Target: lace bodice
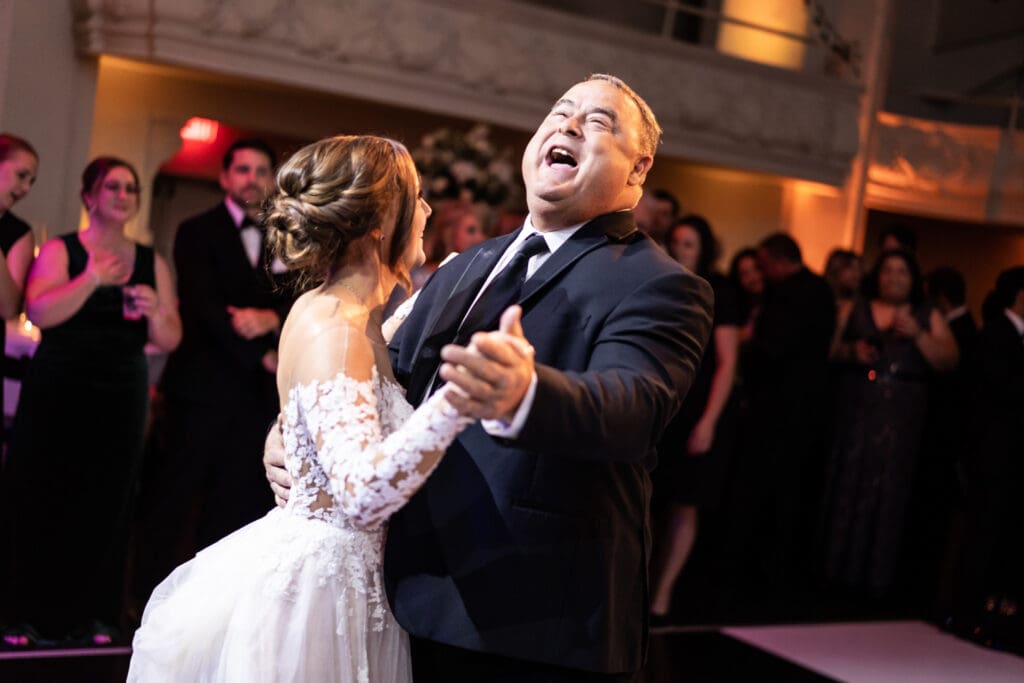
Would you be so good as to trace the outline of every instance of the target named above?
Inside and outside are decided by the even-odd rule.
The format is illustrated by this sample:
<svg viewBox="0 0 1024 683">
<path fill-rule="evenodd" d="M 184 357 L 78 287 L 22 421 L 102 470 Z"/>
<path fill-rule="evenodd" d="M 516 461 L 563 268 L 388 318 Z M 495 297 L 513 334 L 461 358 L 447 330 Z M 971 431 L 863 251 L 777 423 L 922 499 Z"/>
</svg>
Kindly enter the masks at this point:
<svg viewBox="0 0 1024 683">
<path fill-rule="evenodd" d="M 423 454 L 445 449 L 472 419 L 459 416 L 439 391 L 415 411 L 405 400 L 402 388 L 393 381 L 383 378 L 374 367 L 369 380 L 356 380 L 341 371 L 329 380 L 315 380 L 294 386 L 289 392 L 284 411 L 283 435 L 286 454 L 286 467 L 294 480 L 286 510 L 294 514 L 328 522 L 341 527 L 367 529 L 379 527 L 417 491 L 436 464 L 425 466 Z"/>
</svg>

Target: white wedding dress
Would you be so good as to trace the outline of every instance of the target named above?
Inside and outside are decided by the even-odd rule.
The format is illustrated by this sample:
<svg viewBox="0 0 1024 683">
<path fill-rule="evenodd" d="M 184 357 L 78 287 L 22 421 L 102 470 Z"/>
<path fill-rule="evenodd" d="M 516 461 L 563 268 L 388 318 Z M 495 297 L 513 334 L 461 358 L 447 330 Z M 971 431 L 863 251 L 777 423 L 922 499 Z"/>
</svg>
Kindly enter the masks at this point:
<svg viewBox="0 0 1024 683">
<path fill-rule="evenodd" d="M 319 377 L 291 386 L 283 413 L 286 466 L 293 479 L 289 502 L 197 554 L 195 558 L 178 568 L 154 590 L 136 634 L 128 681 L 399 683 L 411 680 L 407 634 L 397 624 L 388 607 L 381 570 L 386 519 L 413 495 L 431 471 L 422 454 L 444 449 L 470 420 L 460 417 L 439 392 L 414 412 L 393 380 L 382 377 L 374 366 L 366 379 L 355 379 L 343 367 L 332 373 L 318 369 Z M 366 366 L 353 374 L 367 377 Z"/>
</svg>

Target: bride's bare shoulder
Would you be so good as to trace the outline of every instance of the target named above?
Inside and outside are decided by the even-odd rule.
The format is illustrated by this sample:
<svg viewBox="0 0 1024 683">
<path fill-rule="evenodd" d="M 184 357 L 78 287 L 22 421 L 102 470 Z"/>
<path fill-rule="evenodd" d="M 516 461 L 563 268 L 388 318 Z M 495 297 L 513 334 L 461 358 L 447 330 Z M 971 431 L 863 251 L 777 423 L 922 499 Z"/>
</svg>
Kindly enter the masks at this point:
<svg viewBox="0 0 1024 683">
<path fill-rule="evenodd" d="M 364 307 L 345 302 L 331 295 L 314 291 L 304 294 L 297 300 L 288 316 L 282 332 L 279 347 L 280 367 L 290 371 L 286 376 L 295 373 L 302 375 L 343 368 L 349 374 L 361 376 L 368 373 L 373 364 L 373 347 L 367 335 L 368 315 Z"/>
</svg>

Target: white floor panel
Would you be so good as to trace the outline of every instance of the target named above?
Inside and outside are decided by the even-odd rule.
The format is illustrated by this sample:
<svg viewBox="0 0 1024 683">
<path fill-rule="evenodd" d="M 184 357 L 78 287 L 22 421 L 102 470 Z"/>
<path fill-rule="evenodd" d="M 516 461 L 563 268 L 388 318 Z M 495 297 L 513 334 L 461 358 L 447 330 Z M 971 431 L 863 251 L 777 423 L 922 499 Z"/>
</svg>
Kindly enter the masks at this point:
<svg viewBox="0 0 1024 683">
<path fill-rule="evenodd" d="M 990 650 L 956 638 L 927 623 L 911 621 L 880 622 L 724 628 L 723 633 L 832 678 L 849 683 L 1024 683 L 1024 658 Z"/>
</svg>

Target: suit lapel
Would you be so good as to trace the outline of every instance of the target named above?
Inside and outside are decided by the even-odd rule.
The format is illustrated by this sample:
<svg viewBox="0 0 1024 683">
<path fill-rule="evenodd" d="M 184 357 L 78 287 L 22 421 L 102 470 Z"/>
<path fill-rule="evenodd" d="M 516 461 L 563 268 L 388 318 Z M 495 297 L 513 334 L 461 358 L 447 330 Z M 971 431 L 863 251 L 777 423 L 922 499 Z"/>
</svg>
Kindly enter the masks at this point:
<svg viewBox="0 0 1024 683">
<path fill-rule="evenodd" d="M 637 231 L 631 212 L 617 212 L 598 217 L 578 230 L 573 236 L 555 251 L 533 275 L 525 282 L 519 302 L 521 305 L 542 290 L 545 286 L 589 252 L 612 241 L 619 241 Z"/>
<path fill-rule="evenodd" d="M 487 277 L 509 245 L 517 238 L 519 230 L 508 235 L 489 241 L 477 252 L 458 278 L 444 301 L 437 300 L 432 304 L 431 319 L 425 327 L 429 332 L 422 339 L 408 383 L 408 399 L 415 405 L 421 400 L 439 364 L 440 348 L 454 339 L 459 326 Z M 569 240 L 558 248 L 525 284 L 519 303 L 526 303 L 587 253 L 609 242 L 622 240 L 636 232 L 632 212 L 617 212 L 598 217 L 578 230 Z"/>
<path fill-rule="evenodd" d="M 511 242 L 519 235 L 517 231 L 506 236 L 486 242 L 472 257 L 447 294 L 441 292 L 431 309 L 431 317 L 423 329 L 430 330 L 422 339 L 417 355 L 417 360 L 410 374 L 408 393 L 410 400 L 419 398 L 431 380 L 438 365 L 440 348 L 453 340 L 458 327 L 487 277 Z M 423 353 L 424 349 L 431 349 L 427 353 Z"/>
</svg>

